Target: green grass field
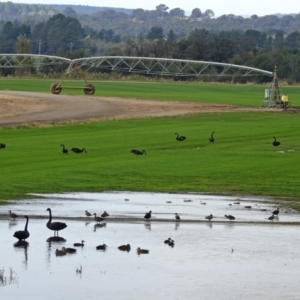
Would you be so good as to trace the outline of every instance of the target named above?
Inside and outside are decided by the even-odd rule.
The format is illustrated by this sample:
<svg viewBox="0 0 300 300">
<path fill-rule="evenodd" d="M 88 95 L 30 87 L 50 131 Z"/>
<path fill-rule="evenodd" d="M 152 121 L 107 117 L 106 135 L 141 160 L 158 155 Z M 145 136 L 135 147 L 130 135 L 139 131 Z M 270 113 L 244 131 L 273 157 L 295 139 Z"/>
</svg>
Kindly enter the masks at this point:
<svg viewBox="0 0 300 300">
<path fill-rule="evenodd" d="M 0 177 L 1 183 L 0 200 L 27 198 L 27 193 L 51 193 L 77 191 L 86 191 L 95 192 L 113 190 L 117 191 L 202 192 L 221 194 L 271 196 L 277 199 L 289 200 L 292 207 L 298 208 L 299 199 L 300 124 L 298 115 L 272 111 L 268 113 L 211 113 L 185 117 L 171 117 L 136 120 L 109 121 L 86 124 L 60 125 L 44 128 L 30 127 L 0 128 L 0 142 L 5 142 L 8 148 L 0 150 Z M 189 84 L 133 83 L 102 82 L 94 84 L 97 90 L 95 96 L 114 96 L 147 99 L 198 101 L 209 103 L 220 103 L 250 106 L 260 106 L 264 92 L 264 86 L 250 86 Z M 45 92 L 49 92 L 50 81 L 1 79 L 0 89 Z M 75 154 L 71 152 L 67 155 L 62 154 L 60 146 L 63 142 L 67 148 L 78 147 L 85 147 L 89 153 Z M 292 103 L 299 101 L 299 88 L 285 88 Z M 148 156 L 135 156 L 129 152 L 133 148 L 146 149 Z M 183 143 L 175 140 L 175 132 L 188 137 Z M 282 144 L 276 149 L 272 144 L 274 134 Z M 209 143 L 208 138 L 213 130 L 215 131 L 215 143 Z M 83 91 L 67 90 L 62 94 L 78 93 Z"/>
<path fill-rule="evenodd" d="M 171 83 L 163 83 L 151 82 L 147 83 L 129 82 L 112 82 L 106 81 L 98 82 L 94 81 L 90 82 L 95 86 L 96 90 L 94 96 L 116 97 L 127 98 L 145 99 L 173 101 L 200 102 L 209 103 L 227 104 L 251 107 L 260 107 L 264 97 L 264 93 L 265 89 L 269 88 L 269 85 L 240 85 L 218 84 L 188 83 L 175 82 Z M 0 90 L 28 91 L 32 91 L 49 93 L 51 84 L 55 82 L 59 84 L 59 80 L 23 79 L 14 79 L 0 78 Z M 293 106 L 300 106 L 300 87 L 282 87 L 282 94 L 287 94 Z M 63 81 L 62 86 L 84 87 L 86 83 L 82 80 L 77 81 Z M 61 94 L 84 94 L 81 89 L 75 89 L 63 88 Z"/>
</svg>

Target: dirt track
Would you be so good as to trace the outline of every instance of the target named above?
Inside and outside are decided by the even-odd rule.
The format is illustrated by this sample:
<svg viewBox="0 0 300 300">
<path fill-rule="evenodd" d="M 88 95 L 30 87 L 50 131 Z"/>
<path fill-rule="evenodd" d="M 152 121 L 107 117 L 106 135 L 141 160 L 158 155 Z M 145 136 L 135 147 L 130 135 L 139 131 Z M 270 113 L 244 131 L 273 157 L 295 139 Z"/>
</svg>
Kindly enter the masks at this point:
<svg viewBox="0 0 300 300">
<path fill-rule="evenodd" d="M 82 95 L 83 96 L 58 95 L 39 93 L 0 91 L 0 126 L 8 125 L 27 124 L 39 124 L 86 121 L 115 119 L 136 118 L 144 118 L 162 116 L 169 116 L 193 114 L 212 112 L 252 111 L 270 111 L 270 109 L 260 108 L 245 108 L 227 105 L 193 103 L 175 102 L 168 102 L 145 100 L 128 99 L 99 97 Z"/>
</svg>

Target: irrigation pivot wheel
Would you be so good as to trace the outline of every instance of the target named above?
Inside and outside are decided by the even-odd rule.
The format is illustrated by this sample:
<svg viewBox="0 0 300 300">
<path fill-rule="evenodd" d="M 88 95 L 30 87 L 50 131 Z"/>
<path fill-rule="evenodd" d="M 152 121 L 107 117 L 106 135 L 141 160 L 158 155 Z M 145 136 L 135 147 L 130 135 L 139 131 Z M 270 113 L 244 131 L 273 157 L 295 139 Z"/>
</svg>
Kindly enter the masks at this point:
<svg viewBox="0 0 300 300">
<path fill-rule="evenodd" d="M 56 83 L 53 83 L 50 88 L 52 94 L 60 94 L 62 89 L 60 84 Z"/>
<path fill-rule="evenodd" d="M 87 95 L 93 95 L 95 92 L 95 87 L 91 84 L 87 84 L 89 85 L 86 85 L 84 89 L 84 93 Z"/>
</svg>

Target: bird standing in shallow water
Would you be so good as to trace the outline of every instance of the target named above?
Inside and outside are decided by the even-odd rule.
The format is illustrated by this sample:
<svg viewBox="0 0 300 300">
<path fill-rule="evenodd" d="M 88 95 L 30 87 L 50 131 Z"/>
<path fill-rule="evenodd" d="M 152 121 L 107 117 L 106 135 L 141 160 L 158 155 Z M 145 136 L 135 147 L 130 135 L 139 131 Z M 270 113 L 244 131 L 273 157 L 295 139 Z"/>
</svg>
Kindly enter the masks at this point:
<svg viewBox="0 0 300 300">
<path fill-rule="evenodd" d="M 275 135 L 273 138 L 274 140 L 272 144 L 274 145 L 272 146 L 279 146 L 280 144 L 280 142 L 276 140 L 276 139 Z"/>
<path fill-rule="evenodd" d="M 269 217 L 268 220 L 273 221 L 275 216 L 273 215 Z"/>
<path fill-rule="evenodd" d="M 147 154 L 145 150 L 139 151 L 141 150 L 133 149 L 132 148 L 131 153 L 132 153 L 136 155 L 141 155 L 145 154 L 146 155 Z"/>
<path fill-rule="evenodd" d="M 175 218 L 176 220 L 180 220 L 180 215 L 179 217 L 178 213 L 175 213 Z"/>
<path fill-rule="evenodd" d="M 206 215 L 205 219 L 209 220 L 209 221 L 213 219 L 213 215 L 211 214 L 207 216 Z"/>
<path fill-rule="evenodd" d="M 94 215 L 94 219 L 95 219 L 97 223 L 103 221 L 103 218 L 99 217 L 98 218 L 96 213 L 92 214 Z"/>
<path fill-rule="evenodd" d="M 279 210 L 279 206 L 275 211 L 274 210 L 272 214 L 276 216 L 278 216 L 280 211 Z"/>
<path fill-rule="evenodd" d="M 86 149 L 84 148 L 81 149 L 77 148 L 73 148 L 70 150 L 77 154 L 84 152 L 87 153 Z"/>
<path fill-rule="evenodd" d="M 6 148 L 6 144 L 2 143 L 0 143 L 0 149 L 5 149 Z"/>
<path fill-rule="evenodd" d="M 59 145 L 64 148 L 62 148 L 62 153 L 64 154 L 68 154 L 68 149 L 64 147 L 66 146 L 63 144 Z"/>
<path fill-rule="evenodd" d="M 20 241 L 27 239 L 30 235 L 29 231 L 27 230 L 29 218 L 25 214 L 24 218 L 26 218 L 26 222 L 24 230 L 16 231 L 13 236 L 19 240 Z"/>
<path fill-rule="evenodd" d="M 85 213 L 86 216 L 89 217 L 93 215 L 86 210 Z"/>
<path fill-rule="evenodd" d="M 215 140 L 213 136 L 215 132 L 213 131 L 210 138 L 209 139 L 210 142 L 214 142 L 214 140 Z"/>
<path fill-rule="evenodd" d="M 109 215 L 105 210 L 104 213 L 100 216 L 103 217 L 104 217 L 104 218 L 109 216 Z"/>
<path fill-rule="evenodd" d="M 179 134 L 177 133 L 175 133 L 176 137 L 176 140 L 179 141 L 183 141 L 187 138 L 184 136 L 179 136 Z"/>
<path fill-rule="evenodd" d="M 15 219 L 19 217 L 18 215 L 12 212 L 10 211 L 12 210 L 9 210 L 9 214 L 10 218 L 12 218 L 15 222 Z"/>
<path fill-rule="evenodd" d="M 46 225 L 50 230 L 54 231 L 54 236 L 58 236 L 58 231 L 65 229 L 67 226 L 67 224 L 62 222 L 52 222 L 52 213 L 50 208 L 47 208 L 46 211 L 49 211 L 49 219 Z"/>
<path fill-rule="evenodd" d="M 149 211 L 149 212 L 145 214 L 144 218 L 146 219 L 150 219 L 151 217 L 151 215 L 152 211 Z"/>
<path fill-rule="evenodd" d="M 231 215 L 225 215 L 226 218 L 230 220 L 235 220 L 235 217 Z"/>
</svg>

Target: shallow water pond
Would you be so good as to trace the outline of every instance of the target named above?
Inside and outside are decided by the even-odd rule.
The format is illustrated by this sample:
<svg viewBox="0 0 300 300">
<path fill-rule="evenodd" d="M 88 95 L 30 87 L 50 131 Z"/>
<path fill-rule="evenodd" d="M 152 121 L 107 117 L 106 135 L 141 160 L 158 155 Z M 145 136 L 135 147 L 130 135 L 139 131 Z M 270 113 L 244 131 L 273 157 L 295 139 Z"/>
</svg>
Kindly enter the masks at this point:
<svg viewBox="0 0 300 300">
<path fill-rule="evenodd" d="M 286 299 L 299 299 L 300 240 L 298 236 L 298 226 L 299 214 L 282 208 L 279 218 L 272 223 L 267 218 L 276 206 L 270 202 L 258 199 L 207 196 L 134 193 L 116 193 L 86 194 L 77 194 L 49 195 L 33 201 L 12 202 L 7 206 L 0 208 L 0 215 L 6 215 L 9 209 L 19 214 L 28 214 L 30 218 L 28 227 L 30 234 L 27 247 L 15 247 L 16 240 L 13 236 L 14 231 L 24 229 L 25 219 L 20 218 L 15 221 L 3 218 L 0 221 L 0 233 L 2 240 L 0 251 L 0 271 L 4 269 L 5 284 L 0 285 L 1 299 L 99 299 Z M 63 242 L 47 242 L 48 238 L 53 236 L 53 232 L 46 227 L 47 217 L 46 207 L 51 207 L 54 220 L 66 222 L 68 226 L 58 234 L 66 240 Z M 100 214 L 105 210 L 110 214 L 103 227 L 94 227 L 95 222 L 84 217 L 84 210 Z M 59 257 L 55 256 L 55 250 L 63 247 L 73 247 L 73 243 L 85 240 L 85 246 L 77 249 L 77 253 Z M 118 246 L 130 243 L 131 252 L 118 251 Z M 142 218 L 149 209 L 153 211 L 153 219 L 147 221 Z M 137 247 L 149 249 L 151 253 L 138 255 L 136 251 Z M 163 243 L 169 236 L 176 242 L 174 248 Z M 232 222 L 223 217 L 225 213 L 235 215 L 237 222 Z M 96 250 L 96 246 L 104 243 L 108 246 L 106 251 Z M 205 221 L 205 216 L 212 213 L 216 218 L 211 221 Z M 174 218 L 174 212 L 178 212 L 183 220 L 176 222 Z M 13 280 L 9 282 L 10 268 Z M 71 217 L 84 218 L 75 220 Z M 248 210 L 245 206 L 252 206 Z"/>
</svg>

